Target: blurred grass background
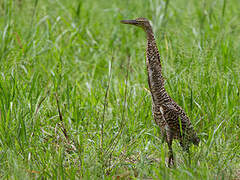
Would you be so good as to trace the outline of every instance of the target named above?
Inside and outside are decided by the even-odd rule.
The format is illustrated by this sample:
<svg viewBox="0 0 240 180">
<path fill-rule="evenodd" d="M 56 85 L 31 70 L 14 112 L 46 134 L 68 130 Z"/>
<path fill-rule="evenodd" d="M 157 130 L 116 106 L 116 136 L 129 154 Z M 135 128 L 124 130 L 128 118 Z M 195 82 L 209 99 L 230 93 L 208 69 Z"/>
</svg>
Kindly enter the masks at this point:
<svg viewBox="0 0 240 180">
<path fill-rule="evenodd" d="M 1 179 L 110 179 L 114 178 L 191 179 L 235 179 L 240 168 L 240 138 L 240 99 L 239 95 L 240 87 L 240 2 L 236 0 L 201 0 L 197 1 L 177 0 L 154 0 L 144 1 L 112 0 L 84 1 L 74 0 L 70 1 L 58 0 L 1 0 L 0 5 L 0 174 Z M 167 91 L 176 102 L 183 107 L 190 118 L 201 139 L 200 147 L 191 147 L 191 163 L 176 141 L 173 146 L 178 166 L 172 169 L 166 167 L 167 147 L 161 140 L 159 129 L 153 121 L 151 113 L 151 98 L 148 90 L 145 62 L 145 51 L 146 41 L 144 32 L 140 29 L 120 24 L 121 19 L 133 19 L 138 17 L 145 17 L 151 20 L 160 52 Z M 60 118 L 58 110 L 62 111 L 62 122 Z M 62 129 L 66 129 L 68 138 L 64 134 Z"/>
</svg>

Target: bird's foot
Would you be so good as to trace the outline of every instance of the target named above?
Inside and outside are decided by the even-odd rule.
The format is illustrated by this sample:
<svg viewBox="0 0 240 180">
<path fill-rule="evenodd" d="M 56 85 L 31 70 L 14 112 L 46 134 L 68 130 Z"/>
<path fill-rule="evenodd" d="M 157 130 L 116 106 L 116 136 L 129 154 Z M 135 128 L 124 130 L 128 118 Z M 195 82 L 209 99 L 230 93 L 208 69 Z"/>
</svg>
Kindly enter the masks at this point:
<svg viewBox="0 0 240 180">
<path fill-rule="evenodd" d="M 168 159 L 168 167 L 170 167 L 170 168 L 174 166 L 174 161 L 173 154 L 171 154 Z"/>
</svg>

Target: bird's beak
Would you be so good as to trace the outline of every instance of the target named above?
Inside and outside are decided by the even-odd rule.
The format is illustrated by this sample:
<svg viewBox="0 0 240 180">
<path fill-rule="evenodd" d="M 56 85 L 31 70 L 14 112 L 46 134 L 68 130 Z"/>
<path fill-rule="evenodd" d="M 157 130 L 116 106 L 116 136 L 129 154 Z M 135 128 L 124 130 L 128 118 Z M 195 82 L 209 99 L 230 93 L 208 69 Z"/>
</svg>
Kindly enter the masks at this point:
<svg viewBox="0 0 240 180">
<path fill-rule="evenodd" d="M 120 22 L 124 24 L 130 24 L 134 25 L 138 24 L 136 20 L 121 20 Z"/>
</svg>

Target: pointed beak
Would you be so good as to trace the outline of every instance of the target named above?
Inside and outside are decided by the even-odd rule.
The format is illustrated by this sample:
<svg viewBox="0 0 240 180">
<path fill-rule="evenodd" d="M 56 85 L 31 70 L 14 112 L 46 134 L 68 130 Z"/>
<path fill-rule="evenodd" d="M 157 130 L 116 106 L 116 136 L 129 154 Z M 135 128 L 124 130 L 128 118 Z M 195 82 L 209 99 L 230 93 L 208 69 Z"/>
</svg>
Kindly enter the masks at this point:
<svg viewBox="0 0 240 180">
<path fill-rule="evenodd" d="M 137 21 L 135 20 L 121 20 L 120 22 L 124 24 L 129 24 L 136 25 L 137 23 Z"/>
</svg>

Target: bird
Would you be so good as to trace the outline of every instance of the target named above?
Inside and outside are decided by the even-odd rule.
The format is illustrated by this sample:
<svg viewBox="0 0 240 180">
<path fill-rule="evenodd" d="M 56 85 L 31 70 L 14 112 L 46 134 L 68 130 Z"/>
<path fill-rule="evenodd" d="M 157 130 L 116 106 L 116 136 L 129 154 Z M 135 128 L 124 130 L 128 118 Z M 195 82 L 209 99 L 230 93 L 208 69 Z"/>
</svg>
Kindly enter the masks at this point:
<svg viewBox="0 0 240 180">
<path fill-rule="evenodd" d="M 148 78 L 148 83 L 149 89 L 151 93 L 152 103 L 152 112 L 155 123 L 160 127 L 160 130 L 163 141 L 167 143 L 168 147 L 168 167 L 174 166 L 175 162 L 175 159 L 173 154 L 172 143 L 174 139 L 178 140 L 183 150 L 189 152 L 189 148 L 191 144 L 198 146 L 200 142 L 200 140 L 189 118 L 184 111 L 168 94 L 165 88 L 164 83 L 164 78 L 162 74 L 162 69 L 160 57 L 151 24 L 147 18 L 141 18 L 143 17 L 132 20 L 121 20 L 120 23 L 134 25 L 141 28 L 145 31 L 147 38 L 146 58 L 146 62 Z"/>
</svg>

